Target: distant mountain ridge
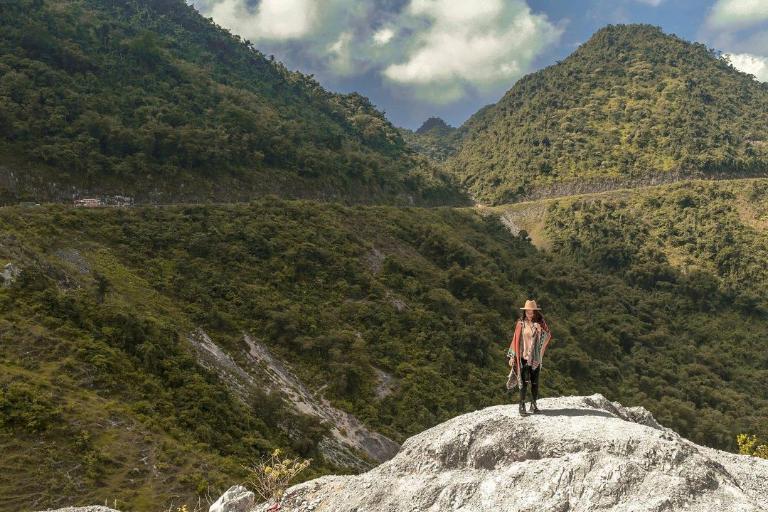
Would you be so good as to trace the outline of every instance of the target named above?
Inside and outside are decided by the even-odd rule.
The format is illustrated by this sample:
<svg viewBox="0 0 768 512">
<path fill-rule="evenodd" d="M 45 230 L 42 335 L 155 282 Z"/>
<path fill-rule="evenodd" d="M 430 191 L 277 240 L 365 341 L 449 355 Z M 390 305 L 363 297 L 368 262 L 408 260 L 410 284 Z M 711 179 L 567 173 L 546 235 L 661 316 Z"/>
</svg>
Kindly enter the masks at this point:
<svg viewBox="0 0 768 512">
<path fill-rule="evenodd" d="M 590 187 L 613 183 L 613 187 L 666 182 L 693 177 L 713 176 L 722 177 L 761 176 L 768 173 L 768 86 L 733 68 L 726 59 L 699 43 L 690 43 L 650 25 L 610 25 L 597 32 L 565 60 L 520 79 L 499 102 L 480 111 L 460 129 L 465 131 L 457 153 L 445 165 L 477 201 L 496 204 L 520 200 L 558 187 L 563 194 L 588 191 Z"/>
<path fill-rule="evenodd" d="M 116 194 L 134 196 L 138 202 L 182 202 L 246 200 L 267 194 L 349 202 L 373 202 L 410 205 L 462 202 L 450 179 L 407 148 L 397 129 L 364 97 L 358 94 L 335 94 L 324 89 L 310 76 L 292 71 L 204 17 L 182 0 L 87 0 L 63 3 L 39 0 L 0 3 L 0 202 L 66 200 L 85 195 Z"/>
<path fill-rule="evenodd" d="M 445 121 L 438 117 L 429 117 L 416 131 L 417 134 L 422 135 L 429 133 L 433 133 L 443 135 L 448 135 L 457 129 L 447 124 Z"/>
<path fill-rule="evenodd" d="M 439 163 L 443 162 L 456 153 L 462 138 L 463 130 L 449 125 L 442 119 L 438 117 L 429 117 L 415 132 L 401 127 L 400 132 L 407 145 L 415 152 L 425 156 L 434 162 Z"/>
</svg>

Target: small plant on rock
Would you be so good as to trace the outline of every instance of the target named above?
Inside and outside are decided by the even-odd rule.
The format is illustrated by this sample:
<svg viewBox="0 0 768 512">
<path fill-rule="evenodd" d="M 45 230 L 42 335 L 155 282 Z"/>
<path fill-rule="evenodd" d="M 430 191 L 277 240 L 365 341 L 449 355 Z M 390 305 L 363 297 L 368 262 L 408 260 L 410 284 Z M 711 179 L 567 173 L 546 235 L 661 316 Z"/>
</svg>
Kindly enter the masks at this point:
<svg viewBox="0 0 768 512">
<path fill-rule="evenodd" d="M 750 455 L 763 458 L 768 459 L 768 443 L 763 442 L 754 435 L 750 435 L 742 433 L 737 436 L 737 442 L 740 454 Z"/>
<path fill-rule="evenodd" d="M 274 502 L 274 507 L 269 510 L 279 510 L 281 499 L 290 482 L 302 471 L 311 464 L 311 459 L 292 458 L 284 457 L 282 449 L 276 448 L 269 457 L 264 458 L 258 463 L 252 466 L 244 466 L 248 473 L 247 481 L 249 485 L 262 501 Z"/>
</svg>

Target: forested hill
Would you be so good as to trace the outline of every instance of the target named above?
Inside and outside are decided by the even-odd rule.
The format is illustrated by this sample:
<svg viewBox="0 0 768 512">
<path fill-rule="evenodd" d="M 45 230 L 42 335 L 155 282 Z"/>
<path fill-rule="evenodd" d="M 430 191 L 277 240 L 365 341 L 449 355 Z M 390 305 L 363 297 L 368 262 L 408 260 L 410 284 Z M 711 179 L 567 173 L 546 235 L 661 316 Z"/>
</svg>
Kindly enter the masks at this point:
<svg viewBox="0 0 768 512">
<path fill-rule="evenodd" d="M 690 43 L 650 25 L 615 25 L 600 30 L 565 60 L 519 80 L 495 106 L 484 109 L 466 123 L 467 132 L 460 150 L 448 165 L 478 201 L 489 203 L 511 202 L 530 194 L 555 189 L 566 194 L 611 184 L 619 186 L 705 175 L 731 176 L 762 175 L 768 171 L 768 86 L 735 69 L 715 51 L 697 43 Z"/>
<path fill-rule="evenodd" d="M 461 197 L 439 172 L 408 150 L 397 129 L 363 96 L 328 93 L 312 77 L 292 71 L 204 17 L 182 0 L 20 0 L 0 3 L 0 203 L 21 200 L 67 200 L 87 194 L 121 194 L 135 196 L 137 201 L 219 201 L 242 200 L 269 193 L 292 197 L 407 204 L 455 202 Z"/>
</svg>

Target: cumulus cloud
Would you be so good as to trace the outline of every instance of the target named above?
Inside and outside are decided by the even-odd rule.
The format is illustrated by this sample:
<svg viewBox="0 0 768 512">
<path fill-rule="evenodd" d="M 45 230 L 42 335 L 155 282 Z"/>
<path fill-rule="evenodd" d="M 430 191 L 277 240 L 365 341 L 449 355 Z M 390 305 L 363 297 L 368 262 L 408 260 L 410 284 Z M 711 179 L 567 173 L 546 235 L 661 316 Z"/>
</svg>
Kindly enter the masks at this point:
<svg viewBox="0 0 768 512">
<path fill-rule="evenodd" d="M 215 22 L 256 43 L 257 47 L 271 49 L 276 55 L 289 56 L 304 69 L 323 70 L 335 77 L 378 73 L 382 82 L 415 97 L 439 104 L 457 101 L 470 92 L 484 92 L 501 87 L 507 88 L 519 77 L 530 70 L 532 60 L 561 37 L 562 29 L 549 21 L 545 15 L 533 13 L 524 0 L 278 0 L 191 0 L 203 13 L 212 17 Z"/>
<path fill-rule="evenodd" d="M 756 55 L 745 53 L 740 54 L 727 54 L 730 61 L 735 68 L 746 73 L 752 74 L 759 80 L 764 82 L 768 81 L 768 58 Z"/>
<path fill-rule="evenodd" d="M 338 39 L 328 46 L 329 63 L 333 70 L 340 74 L 346 75 L 354 72 L 355 65 L 352 53 L 351 44 L 354 35 L 350 32 L 344 32 L 339 35 Z"/>
<path fill-rule="evenodd" d="M 659 6 L 663 1 L 664 0 L 637 0 L 638 2 L 646 4 L 655 7 Z"/>
<path fill-rule="evenodd" d="M 383 28 L 373 34 L 374 42 L 379 45 L 383 45 L 387 43 L 394 37 L 395 33 L 391 28 Z"/>
<path fill-rule="evenodd" d="M 246 39 L 253 41 L 259 49 L 271 51 L 282 58 L 300 62 L 302 68 L 324 69 L 335 75 L 343 76 L 367 71 L 371 65 L 367 49 L 360 46 L 361 39 L 368 39 L 364 46 L 372 46 L 373 25 L 377 14 L 377 3 L 385 0 L 362 1 L 354 0 L 187 0 L 217 23 Z"/>
<path fill-rule="evenodd" d="M 216 23 L 247 39 L 292 39 L 305 37 L 315 28 L 318 18 L 317 4 L 312 0 L 262 0 L 254 9 L 242 0 L 224 0 L 212 3 L 210 7 L 210 15 Z"/>
<path fill-rule="evenodd" d="M 752 26 L 768 20 L 768 1 L 764 0 L 717 0 L 710 10 L 706 23 L 709 28 L 720 30 L 725 30 L 740 29 Z"/>
<path fill-rule="evenodd" d="M 523 0 L 490 0 L 471 2 L 448 0 L 411 0 L 404 14 L 406 26 L 420 24 L 425 28 L 414 32 L 404 59 L 386 66 L 383 71 L 384 76 L 393 83 L 411 88 L 417 96 L 435 103 L 448 103 L 458 100 L 473 88 L 486 89 L 502 84 L 508 86 L 528 70 L 532 60 L 545 48 L 557 41 L 563 30 L 555 26 L 543 15 L 534 14 Z"/>
<path fill-rule="evenodd" d="M 760 81 L 768 81 L 768 58 L 763 56 L 768 54 L 768 31 L 760 29 L 759 25 L 768 21 L 768 0 L 717 0 L 710 10 L 702 29 L 705 38 L 710 40 L 717 47 L 727 49 L 725 54 L 736 69 L 753 75 Z"/>
</svg>

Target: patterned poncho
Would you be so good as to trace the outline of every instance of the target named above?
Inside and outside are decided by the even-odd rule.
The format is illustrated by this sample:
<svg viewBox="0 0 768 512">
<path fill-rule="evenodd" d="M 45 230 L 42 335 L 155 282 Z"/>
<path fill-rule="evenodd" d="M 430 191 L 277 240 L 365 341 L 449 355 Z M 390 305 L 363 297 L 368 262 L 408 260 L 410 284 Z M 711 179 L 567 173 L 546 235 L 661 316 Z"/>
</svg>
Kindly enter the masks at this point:
<svg viewBox="0 0 768 512">
<path fill-rule="evenodd" d="M 507 389 L 512 390 L 516 386 L 522 386 L 521 371 L 521 358 L 522 328 L 523 324 L 522 320 L 518 320 L 515 328 L 514 335 L 507 353 L 507 357 L 514 358 L 514 362 L 509 373 L 506 385 Z M 528 363 L 534 368 L 542 365 L 544 353 L 552 337 L 550 329 L 542 318 L 540 330 L 534 330 L 532 342 L 531 359 Z"/>
</svg>

